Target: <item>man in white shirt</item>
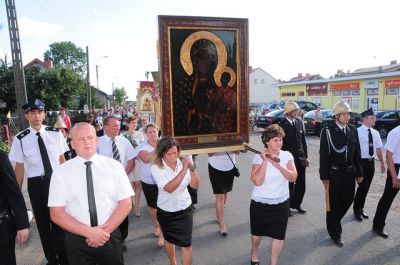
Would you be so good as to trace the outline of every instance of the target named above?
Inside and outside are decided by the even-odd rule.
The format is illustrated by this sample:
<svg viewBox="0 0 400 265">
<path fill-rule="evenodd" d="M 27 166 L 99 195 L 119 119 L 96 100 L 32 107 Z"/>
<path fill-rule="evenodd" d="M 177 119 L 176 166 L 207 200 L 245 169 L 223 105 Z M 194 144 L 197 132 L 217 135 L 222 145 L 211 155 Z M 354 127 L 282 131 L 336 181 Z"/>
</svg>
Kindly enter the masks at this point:
<svg viewBox="0 0 400 265">
<path fill-rule="evenodd" d="M 122 136 L 119 136 L 120 126 L 119 119 L 113 116 L 109 116 L 104 119 L 104 130 L 105 134 L 99 138 L 99 143 L 97 147 L 97 153 L 114 159 L 120 162 L 124 168 L 127 175 L 133 170 L 134 166 L 134 159 L 137 155 L 132 145 L 129 140 Z M 129 219 L 128 220 L 128 215 L 125 220 L 121 223 L 120 227 L 123 237 L 123 251 L 126 251 L 127 248 L 124 242 L 128 234 Z"/>
<path fill-rule="evenodd" d="M 399 172 L 400 164 L 400 126 L 396 126 L 393 130 L 389 132 L 385 146 L 386 151 L 387 173 L 387 177 L 385 186 L 383 194 L 378 204 L 377 208 L 373 222 L 373 231 L 378 235 L 386 239 L 389 235 L 384 231 L 385 222 L 387 215 L 392 203 L 400 188 L 400 176 Z"/>
<path fill-rule="evenodd" d="M 372 108 L 371 108 L 361 113 L 362 122 L 362 126 L 358 127 L 358 134 L 361 152 L 362 163 L 363 171 L 364 175 L 363 182 L 359 183 L 356 193 L 353 205 L 353 209 L 355 218 L 360 222 L 364 219 L 368 219 L 369 217 L 364 211 L 364 207 L 366 198 L 368 191 L 373 179 L 375 170 L 374 153 L 378 156 L 381 166 L 380 165 L 381 173 L 385 173 L 385 167 L 383 158 L 382 149 L 383 144 L 379 134 L 376 130 L 371 127 L 375 125 L 375 115 Z"/>
<path fill-rule="evenodd" d="M 65 162 L 64 153 L 69 150 L 63 136 L 59 130 L 42 124 L 46 116 L 45 105 L 42 101 L 38 100 L 27 102 L 23 107 L 25 113 L 25 117 L 29 122 L 30 127 L 18 133 L 13 142 L 9 156 L 10 161 L 15 162 L 15 176 L 21 189 L 25 174 L 28 180 L 28 191 L 44 254 L 48 263 L 52 265 L 61 264 L 68 264 L 59 228 L 55 225 L 51 223 L 47 201 L 49 190 L 50 179 L 52 175 L 52 170 L 58 165 Z"/>
<path fill-rule="evenodd" d="M 72 145 L 77 153 L 77 157 L 54 169 L 50 187 L 48 206 L 49 206 L 51 219 L 65 230 L 65 247 L 70 264 L 86 265 L 85 264 L 118 265 L 123 264 L 122 247 L 122 235 L 118 227 L 130 212 L 132 206 L 131 198 L 134 194 L 124 169 L 118 161 L 96 154 L 96 148 L 98 141 L 94 127 L 87 123 L 77 123 L 71 131 Z"/>
</svg>

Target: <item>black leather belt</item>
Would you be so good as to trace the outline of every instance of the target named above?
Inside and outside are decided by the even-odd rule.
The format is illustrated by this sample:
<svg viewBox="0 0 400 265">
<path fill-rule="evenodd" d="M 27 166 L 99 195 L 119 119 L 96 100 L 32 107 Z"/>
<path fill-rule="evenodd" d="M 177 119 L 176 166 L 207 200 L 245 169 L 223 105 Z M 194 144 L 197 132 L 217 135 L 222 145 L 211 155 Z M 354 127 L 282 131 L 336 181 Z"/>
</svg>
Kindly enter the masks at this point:
<svg viewBox="0 0 400 265">
<path fill-rule="evenodd" d="M 331 165 L 330 168 L 334 170 L 344 170 L 348 171 L 353 169 L 353 166 L 349 165 L 351 166 L 345 166 L 335 165 Z"/>
<path fill-rule="evenodd" d="M 362 158 L 362 161 L 370 162 L 374 162 L 374 158 Z"/>
</svg>

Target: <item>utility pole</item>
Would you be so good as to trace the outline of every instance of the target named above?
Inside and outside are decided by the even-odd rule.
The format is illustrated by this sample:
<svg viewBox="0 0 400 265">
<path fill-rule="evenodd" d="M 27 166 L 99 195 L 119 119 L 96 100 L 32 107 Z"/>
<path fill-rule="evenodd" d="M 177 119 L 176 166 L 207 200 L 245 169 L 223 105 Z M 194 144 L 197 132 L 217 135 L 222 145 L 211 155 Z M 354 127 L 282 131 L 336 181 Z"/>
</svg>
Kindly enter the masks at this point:
<svg viewBox="0 0 400 265">
<path fill-rule="evenodd" d="M 17 112 L 20 117 L 23 117 L 24 111 L 23 113 L 22 107 L 27 101 L 27 97 L 25 81 L 24 70 L 22 60 L 21 48 L 20 44 L 19 33 L 16 10 L 15 5 L 15 0 L 5 0 L 7 15 L 9 31 L 10 41 L 12 56 L 15 90 L 16 94 Z M 21 127 L 26 127 L 22 125 L 27 125 L 21 122 Z"/>
<path fill-rule="evenodd" d="M 87 97 L 87 105 L 89 110 L 89 114 L 92 109 L 92 106 L 91 101 L 92 103 L 91 96 L 90 78 L 89 63 L 89 50 L 87 45 L 86 48 L 86 60 L 87 72 L 86 79 Z"/>
</svg>

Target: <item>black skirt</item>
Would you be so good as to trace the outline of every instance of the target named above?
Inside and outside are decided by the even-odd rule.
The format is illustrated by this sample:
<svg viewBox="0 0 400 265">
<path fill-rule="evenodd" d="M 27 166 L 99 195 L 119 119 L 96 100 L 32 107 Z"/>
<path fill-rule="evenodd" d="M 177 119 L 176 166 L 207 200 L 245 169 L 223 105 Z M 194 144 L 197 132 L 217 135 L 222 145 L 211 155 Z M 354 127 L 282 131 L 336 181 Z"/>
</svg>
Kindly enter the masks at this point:
<svg viewBox="0 0 400 265">
<path fill-rule="evenodd" d="M 257 236 L 265 236 L 280 240 L 284 240 L 286 232 L 288 220 L 289 208 L 289 202 L 288 200 L 282 203 L 274 205 L 266 204 L 258 202 L 251 200 L 250 208 L 250 212 L 251 234 Z"/>
<path fill-rule="evenodd" d="M 227 171 L 221 171 L 214 168 L 209 164 L 208 165 L 209 176 L 213 191 L 213 194 L 223 194 L 232 191 L 234 176 L 234 169 Z"/>
<path fill-rule="evenodd" d="M 192 238 L 193 218 L 193 214 L 192 207 L 190 206 L 183 210 L 175 212 L 168 212 L 161 209 L 157 207 L 157 218 L 163 233 L 165 240 L 171 243 L 180 247 L 190 247 Z"/>
<path fill-rule="evenodd" d="M 148 207 L 154 208 L 155 209 L 157 208 L 158 190 L 158 186 L 155 184 L 148 184 L 142 181 L 141 181 L 143 193 L 144 193 L 145 197 Z"/>
</svg>

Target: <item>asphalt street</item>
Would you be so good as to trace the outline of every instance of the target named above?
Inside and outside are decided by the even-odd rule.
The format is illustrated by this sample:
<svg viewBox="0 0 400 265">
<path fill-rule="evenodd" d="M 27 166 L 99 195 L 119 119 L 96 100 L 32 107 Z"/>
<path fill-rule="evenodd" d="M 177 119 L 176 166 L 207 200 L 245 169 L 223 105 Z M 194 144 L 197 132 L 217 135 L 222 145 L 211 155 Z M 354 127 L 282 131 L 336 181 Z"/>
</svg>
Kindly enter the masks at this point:
<svg viewBox="0 0 400 265">
<path fill-rule="evenodd" d="M 326 231 L 325 224 L 325 197 L 323 187 L 318 174 L 319 156 L 319 138 L 315 136 L 307 136 L 307 141 L 309 152 L 310 165 L 306 173 L 306 193 L 302 207 L 308 211 L 304 216 L 296 213 L 289 220 L 284 249 L 281 256 L 279 264 L 331 265 L 400 264 L 400 234 L 396 227 L 400 227 L 400 218 L 399 195 L 394 201 L 388 216 L 385 230 L 391 235 L 387 240 L 377 236 L 371 231 L 372 225 L 372 219 L 379 199 L 383 191 L 386 174 L 376 173 L 375 177 L 368 195 L 365 210 L 370 215 L 370 219 L 359 222 L 354 219 L 351 208 L 342 221 L 344 248 L 338 248 L 331 241 Z M 235 179 L 233 191 L 229 194 L 226 208 L 227 238 L 219 235 L 215 217 L 214 198 L 208 176 L 207 169 L 207 155 L 200 155 L 198 168 L 201 179 L 197 208 L 194 215 L 193 244 L 193 265 L 235 265 L 250 264 L 250 237 L 249 214 L 250 195 L 253 186 L 249 178 L 253 153 L 248 152 L 239 155 L 237 159 L 241 176 Z M 125 264 L 138 265 L 152 264 L 157 265 L 169 264 L 164 249 L 157 246 L 157 239 L 153 236 L 151 223 L 146 211 L 144 199 L 142 195 L 142 217 L 137 217 L 131 214 L 129 234 L 127 241 L 128 251 L 124 254 Z M 33 220 L 31 230 L 31 237 L 28 244 L 17 247 L 17 264 L 24 265 L 34 265 L 45 264 L 38 234 Z M 270 238 L 264 238 L 260 247 L 260 264 L 268 264 L 270 249 Z M 252 133 L 250 142 L 261 147 L 261 130 Z M 29 209 L 29 198 L 25 187 L 24 194 Z"/>
</svg>

